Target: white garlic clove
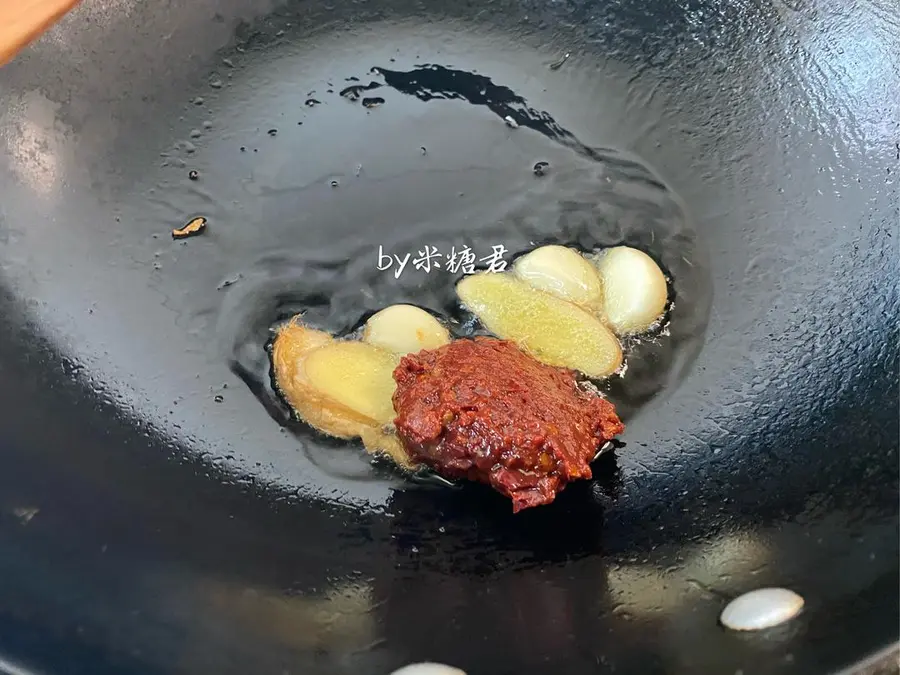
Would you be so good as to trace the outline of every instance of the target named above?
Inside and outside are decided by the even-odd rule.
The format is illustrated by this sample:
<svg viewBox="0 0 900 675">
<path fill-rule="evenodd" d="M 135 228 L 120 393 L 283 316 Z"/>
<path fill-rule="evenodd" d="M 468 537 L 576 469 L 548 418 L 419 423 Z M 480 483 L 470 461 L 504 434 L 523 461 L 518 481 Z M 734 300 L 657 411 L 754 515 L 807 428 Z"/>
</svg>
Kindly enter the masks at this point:
<svg viewBox="0 0 900 675">
<path fill-rule="evenodd" d="M 558 245 L 547 245 L 536 249 L 517 260 L 513 267 L 513 273 L 520 279 L 537 289 L 542 290 L 589 309 L 599 308 L 603 300 L 603 286 L 597 269 L 576 250 Z"/>
<path fill-rule="evenodd" d="M 617 335 L 626 335 L 644 332 L 660 319 L 664 312 L 668 295 L 668 289 L 665 275 L 653 259 L 645 253 L 635 248 L 620 246 L 601 252 L 594 260 L 603 285 L 603 301 L 602 314 L 606 322 Z"/>
<path fill-rule="evenodd" d="M 451 339 L 448 330 L 429 313 L 413 305 L 400 304 L 390 306 L 374 314 L 366 323 L 363 336 L 365 342 L 400 355 L 419 352 L 424 349 L 434 349 L 448 343 Z"/>
<path fill-rule="evenodd" d="M 731 601 L 721 613 L 720 620 L 723 625 L 733 630 L 749 631 L 770 628 L 781 624 L 797 616 L 804 606 L 804 599 L 793 591 L 783 588 L 762 588 L 744 594 Z"/>
<path fill-rule="evenodd" d="M 426 662 L 421 663 L 410 664 L 392 672 L 390 675 L 466 675 L 465 672 L 457 668 L 438 663 Z"/>
</svg>

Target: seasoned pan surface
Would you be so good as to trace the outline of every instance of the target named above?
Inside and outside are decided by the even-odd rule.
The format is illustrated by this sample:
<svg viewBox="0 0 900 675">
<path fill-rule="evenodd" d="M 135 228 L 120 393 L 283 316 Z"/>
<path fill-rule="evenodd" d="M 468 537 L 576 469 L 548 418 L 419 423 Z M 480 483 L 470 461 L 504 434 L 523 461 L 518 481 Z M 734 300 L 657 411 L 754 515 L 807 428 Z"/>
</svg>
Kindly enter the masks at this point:
<svg viewBox="0 0 900 675">
<path fill-rule="evenodd" d="M 411 661 L 438 660 L 478 672 L 827 672 L 849 665 L 897 638 L 897 190 L 897 15 L 888 3 L 691 5 L 495 4 L 480 8 L 394 3 L 341 7 L 307 3 L 173 3 L 164 8 L 96 1 L 86 3 L 0 74 L 0 240 L 3 246 L 2 434 L 2 567 L 0 651 L 9 662 L 47 672 L 385 672 Z M 321 327 L 346 332 L 386 303 L 409 301 L 460 320 L 447 270 L 379 270 L 380 256 L 467 245 L 484 256 L 501 244 L 509 257 L 549 240 L 590 248 L 624 241 L 648 249 L 672 274 L 675 297 L 669 339 L 636 346 L 633 373 L 608 391 L 629 422 L 624 447 L 597 462 L 595 482 L 570 486 L 554 505 L 512 517 L 507 503 L 478 488 L 451 490 L 409 482 L 355 448 L 327 442 L 290 423 L 268 380 L 265 344 L 272 322 L 301 309 Z M 765 585 L 789 586 L 806 597 L 807 610 L 789 629 L 760 636 L 733 636 L 715 624 L 730 597 Z M 202 236 L 174 241 L 170 232 L 198 215 L 209 219 Z M 550 162 L 546 176 L 533 175 L 536 161 Z"/>
</svg>

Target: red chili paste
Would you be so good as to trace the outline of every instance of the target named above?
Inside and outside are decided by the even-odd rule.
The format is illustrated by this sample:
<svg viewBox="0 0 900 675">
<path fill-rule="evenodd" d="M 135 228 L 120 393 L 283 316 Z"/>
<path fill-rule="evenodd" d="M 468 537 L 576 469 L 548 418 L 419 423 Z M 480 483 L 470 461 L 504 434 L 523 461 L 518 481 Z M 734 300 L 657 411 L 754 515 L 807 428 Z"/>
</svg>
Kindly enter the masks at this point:
<svg viewBox="0 0 900 675">
<path fill-rule="evenodd" d="M 397 388 L 392 401 L 398 414 L 395 423 L 398 435 L 413 460 L 426 464 L 447 478 L 464 478 L 486 483 L 513 500 L 513 512 L 551 502 L 570 480 L 591 478 L 590 462 L 600 446 L 625 429 L 610 402 L 579 387 L 572 371 L 542 364 L 507 341 L 480 337 L 470 340 L 456 340 L 439 348 L 405 356 L 393 373 Z"/>
</svg>

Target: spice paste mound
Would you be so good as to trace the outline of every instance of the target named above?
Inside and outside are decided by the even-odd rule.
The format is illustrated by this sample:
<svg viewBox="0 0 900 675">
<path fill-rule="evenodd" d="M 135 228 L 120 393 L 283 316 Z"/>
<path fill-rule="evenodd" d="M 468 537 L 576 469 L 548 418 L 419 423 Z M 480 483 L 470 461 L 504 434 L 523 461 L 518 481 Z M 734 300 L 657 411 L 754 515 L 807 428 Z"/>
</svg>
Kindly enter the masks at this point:
<svg viewBox="0 0 900 675">
<path fill-rule="evenodd" d="M 397 386 L 393 398 L 396 431 L 411 460 L 425 464 L 447 478 L 461 478 L 483 482 L 512 499 L 514 512 L 552 502 L 569 481 L 592 478 L 589 463 L 602 445 L 625 429 L 610 402 L 580 387 L 573 371 L 541 364 L 509 341 L 482 337 L 454 341 L 441 347 L 403 356 L 393 375 Z"/>
</svg>

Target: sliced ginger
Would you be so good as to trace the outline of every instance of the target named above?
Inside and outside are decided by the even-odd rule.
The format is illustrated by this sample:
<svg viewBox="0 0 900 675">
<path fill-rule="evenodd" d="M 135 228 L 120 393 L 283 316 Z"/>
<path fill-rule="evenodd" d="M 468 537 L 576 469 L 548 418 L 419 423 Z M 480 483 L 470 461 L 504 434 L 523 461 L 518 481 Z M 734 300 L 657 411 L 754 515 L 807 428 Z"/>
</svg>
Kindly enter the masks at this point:
<svg viewBox="0 0 900 675">
<path fill-rule="evenodd" d="M 546 364 L 578 370 L 590 377 L 599 378 L 607 377 L 618 369 L 622 362 L 622 350 L 617 339 L 604 324 L 589 312 L 570 302 L 535 288 L 507 274 L 479 273 L 465 278 L 457 284 L 457 293 L 463 304 L 481 320 L 485 327 L 499 337 L 513 341 L 522 349 Z"/>
<path fill-rule="evenodd" d="M 395 435 L 384 429 L 392 423 L 395 416 L 392 401 L 395 385 L 393 371 L 399 360 L 395 354 L 362 342 L 336 340 L 327 333 L 304 326 L 297 318 L 278 330 L 272 349 L 272 359 L 276 384 L 287 402 L 303 420 L 318 430 L 333 436 L 346 439 L 361 438 L 369 451 L 388 454 L 398 465 L 410 468 L 411 462 Z"/>
<path fill-rule="evenodd" d="M 395 416 L 392 401 L 395 385 L 392 374 L 399 361 L 394 354 L 365 343 L 352 341 L 334 341 L 308 353 L 301 367 L 307 381 L 327 398 L 357 413 L 373 424 L 391 424 Z"/>
</svg>

